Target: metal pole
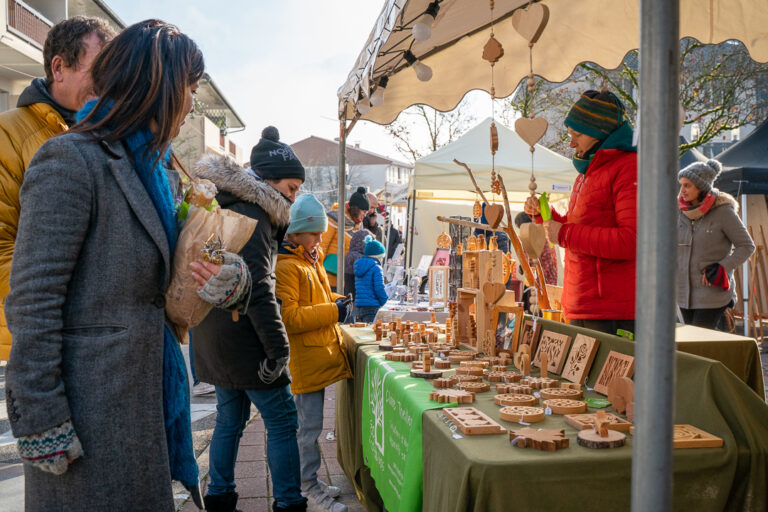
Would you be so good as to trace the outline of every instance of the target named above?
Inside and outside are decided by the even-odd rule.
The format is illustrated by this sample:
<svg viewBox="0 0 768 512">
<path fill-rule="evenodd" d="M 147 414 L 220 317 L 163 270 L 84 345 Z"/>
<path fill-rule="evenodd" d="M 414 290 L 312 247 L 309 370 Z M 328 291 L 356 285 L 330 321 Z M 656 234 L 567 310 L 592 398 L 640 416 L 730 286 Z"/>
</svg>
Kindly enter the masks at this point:
<svg viewBox="0 0 768 512">
<path fill-rule="evenodd" d="M 340 120 L 339 155 L 338 182 L 338 202 L 337 225 L 337 281 L 336 292 L 340 294 L 344 294 L 344 269 L 345 243 L 345 232 L 346 216 L 345 212 L 346 190 L 346 115 L 344 112 Z"/>
<path fill-rule="evenodd" d="M 745 337 L 749 337 L 751 324 L 750 323 L 749 293 L 749 262 L 745 261 L 742 267 L 742 290 L 743 294 L 742 301 L 744 326 L 743 327 Z M 745 226 L 748 226 L 747 211 L 747 193 L 742 193 L 741 198 L 742 220 Z"/>
<path fill-rule="evenodd" d="M 633 444 L 631 509 L 635 512 L 662 512 L 671 510 L 673 475 L 672 439 L 674 414 L 675 373 L 675 264 L 677 252 L 677 224 L 669 219 L 677 218 L 676 205 L 678 160 L 679 104 L 679 0 L 640 0 L 640 78 L 638 174 L 638 210 L 636 320 L 635 434 Z"/>
<path fill-rule="evenodd" d="M 409 221 L 409 225 L 408 229 L 409 233 L 408 238 L 408 268 L 411 268 L 413 263 L 412 259 L 413 254 L 415 226 L 416 194 L 415 189 L 411 194 L 411 211 Z"/>
</svg>

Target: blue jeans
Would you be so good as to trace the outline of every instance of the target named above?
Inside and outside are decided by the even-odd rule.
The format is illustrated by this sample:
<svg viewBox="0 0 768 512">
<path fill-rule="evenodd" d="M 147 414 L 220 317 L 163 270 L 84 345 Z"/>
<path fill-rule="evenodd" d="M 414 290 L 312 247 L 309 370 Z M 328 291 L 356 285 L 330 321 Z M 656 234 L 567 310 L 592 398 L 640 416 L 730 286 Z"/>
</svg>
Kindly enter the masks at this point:
<svg viewBox="0 0 768 512">
<path fill-rule="evenodd" d="M 376 306 L 362 306 L 358 307 L 356 305 L 354 311 L 355 321 L 360 322 L 371 323 L 373 322 L 380 308 Z"/>
<path fill-rule="evenodd" d="M 216 386 L 217 406 L 217 418 L 210 446 L 210 481 L 207 494 L 218 495 L 235 492 L 234 471 L 240 441 L 246 423 L 249 418 L 251 402 L 257 407 L 264 421 L 267 433 L 267 456 L 269 469 L 273 484 L 273 495 L 278 507 L 283 508 L 302 503 L 307 500 L 301 496 L 300 479 L 300 461 L 296 436 L 297 428 L 297 416 L 296 409 L 289 386 L 260 390 L 233 390 Z"/>
<path fill-rule="evenodd" d="M 299 427 L 297 437 L 301 463 L 301 485 L 303 491 L 307 491 L 317 484 L 318 477 L 317 472 L 321 464 L 321 454 L 318 442 L 323 426 L 323 416 L 324 394 L 325 389 L 309 393 L 294 394 L 294 399 L 297 408 Z"/>
</svg>

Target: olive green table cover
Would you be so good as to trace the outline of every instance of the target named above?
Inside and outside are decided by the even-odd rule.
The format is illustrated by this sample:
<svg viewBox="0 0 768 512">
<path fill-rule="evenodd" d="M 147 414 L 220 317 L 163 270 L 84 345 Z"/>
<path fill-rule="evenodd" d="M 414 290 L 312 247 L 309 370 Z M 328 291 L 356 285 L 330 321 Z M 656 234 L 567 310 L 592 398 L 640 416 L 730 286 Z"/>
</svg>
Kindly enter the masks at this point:
<svg viewBox="0 0 768 512">
<path fill-rule="evenodd" d="M 423 511 L 543 510 L 629 510 L 632 444 L 630 435 L 626 447 L 612 450 L 591 450 L 577 446 L 576 431 L 555 414 L 534 427 L 564 429 L 571 447 L 552 453 L 511 447 L 507 435 L 471 436 L 456 439 L 440 417 L 440 411 L 430 410 L 423 413 Z M 724 448 L 676 450 L 674 456 L 675 480 L 674 490 L 675 510 L 717 511 L 722 510 L 768 510 L 768 407 L 762 399 L 720 362 L 677 352 L 676 422 L 690 424 L 724 438 Z M 345 341 L 356 378 L 339 383 L 337 390 L 337 411 L 338 457 L 343 469 L 354 485 L 361 501 L 368 511 L 382 510 L 382 501 L 363 459 L 361 413 L 365 364 L 368 357 L 379 350 L 370 329 L 344 328 Z M 592 387 L 610 349 L 633 355 L 634 343 L 616 337 L 541 319 L 544 328 L 573 335 L 579 332 L 600 338 L 601 344 L 586 385 Z M 494 390 L 480 394 L 473 405 L 497 420 L 499 406 L 493 404 Z M 519 424 L 498 420 L 507 429 L 523 428 Z M 600 396 L 589 391 L 588 396 Z M 395 381 L 401 386 L 405 380 Z"/>
</svg>

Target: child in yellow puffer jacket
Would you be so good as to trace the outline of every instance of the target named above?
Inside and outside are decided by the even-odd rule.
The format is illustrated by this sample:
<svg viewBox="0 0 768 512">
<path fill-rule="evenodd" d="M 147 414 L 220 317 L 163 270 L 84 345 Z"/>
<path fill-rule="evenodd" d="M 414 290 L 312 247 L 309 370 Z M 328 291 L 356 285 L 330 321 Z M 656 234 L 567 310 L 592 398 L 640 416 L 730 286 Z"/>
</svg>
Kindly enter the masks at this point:
<svg viewBox="0 0 768 512">
<path fill-rule="evenodd" d="M 324 509 L 336 512 L 346 512 L 346 506 L 334 499 L 340 493 L 339 489 L 319 480 L 317 474 L 321 461 L 318 439 L 323 427 L 324 389 L 340 380 L 352 377 L 338 323 L 344 321 L 349 312 L 349 303 L 343 296 L 331 292 L 319 247 L 321 237 L 327 228 L 327 219 L 322 205 L 312 194 L 303 194 L 291 205 L 290 223 L 286 236 L 278 255 L 276 270 L 276 295 L 282 302 L 282 318 L 288 334 L 290 346 L 289 368 L 292 378 L 291 388 L 297 408 L 299 426 L 297 435 L 300 457 L 302 490 L 309 500 Z"/>
</svg>

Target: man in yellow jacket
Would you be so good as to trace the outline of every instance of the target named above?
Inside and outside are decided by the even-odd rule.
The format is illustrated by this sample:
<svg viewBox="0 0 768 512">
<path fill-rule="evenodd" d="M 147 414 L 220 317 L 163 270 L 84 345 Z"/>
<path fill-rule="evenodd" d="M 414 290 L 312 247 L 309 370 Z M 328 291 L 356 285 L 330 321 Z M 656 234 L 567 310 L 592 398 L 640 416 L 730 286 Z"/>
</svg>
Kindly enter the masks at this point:
<svg viewBox="0 0 768 512">
<path fill-rule="evenodd" d="M 98 18 L 77 16 L 58 23 L 50 29 L 44 45 L 43 53 L 46 78 L 36 78 L 20 95 L 16 108 L 0 114 L 0 360 L 8 360 L 11 347 L 11 336 L 7 328 L 4 312 L 4 301 L 9 292 L 9 277 L 19 217 L 19 192 L 25 171 L 37 150 L 44 142 L 68 129 L 74 122 L 75 113 L 94 95 L 90 71 L 91 64 L 102 48 L 115 34 L 107 22 Z"/>
</svg>

